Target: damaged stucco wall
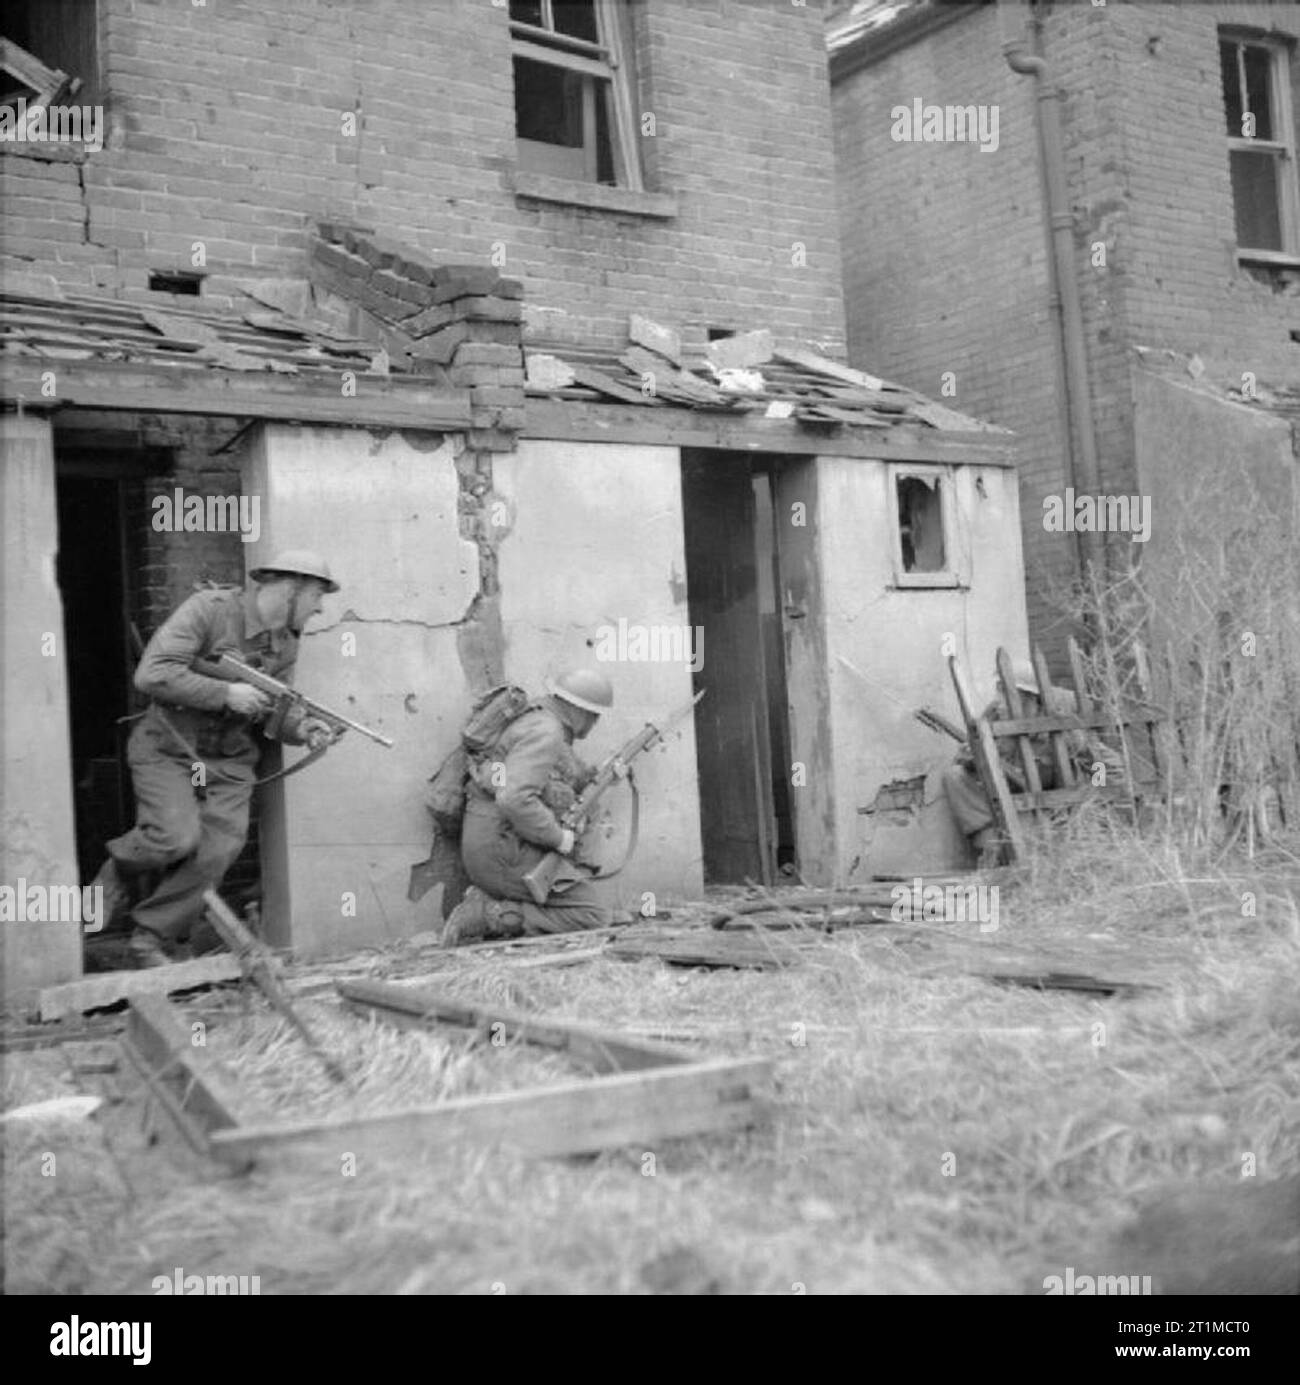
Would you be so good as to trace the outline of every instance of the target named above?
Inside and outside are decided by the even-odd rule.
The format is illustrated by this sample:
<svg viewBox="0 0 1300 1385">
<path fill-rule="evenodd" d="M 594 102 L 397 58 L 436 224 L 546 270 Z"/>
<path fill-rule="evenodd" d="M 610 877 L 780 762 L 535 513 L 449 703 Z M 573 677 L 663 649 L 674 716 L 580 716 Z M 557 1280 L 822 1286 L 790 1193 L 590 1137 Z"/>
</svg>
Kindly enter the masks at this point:
<svg viewBox="0 0 1300 1385">
<path fill-rule="evenodd" d="M 0 597 L 3 607 L 3 766 L 0 799 L 0 884 L 17 890 L 21 881 L 44 890 L 79 886 L 75 843 L 63 615 L 55 568 L 58 545 L 52 427 L 46 419 L 5 415 L 0 420 L 0 529 L 3 533 Z M 4 993 L 6 1006 L 28 1009 L 38 987 L 76 979 L 82 972 L 81 929 L 76 921 L 5 921 L 4 930 Z"/>
<path fill-rule="evenodd" d="M 263 822 L 264 913 L 268 940 L 308 957 L 355 950 L 433 926 L 433 894 L 416 906 L 406 902 L 410 866 L 428 855 L 432 824 L 422 803 L 425 780 L 451 747 L 471 701 L 471 675 L 462 664 L 462 642 L 477 646 L 466 626 L 476 624 L 480 582 L 478 546 L 462 534 L 462 478 L 457 464 L 460 439 L 436 435 L 265 424 L 253 430 L 243 461 L 244 493 L 260 495 L 264 533 L 246 559 L 250 570 L 285 547 L 309 547 L 325 555 L 342 587 L 307 628 L 300 649 L 295 683 L 329 706 L 394 738 L 391 751 L 351 732 L 308 772 L 267 788 Z"/>
<path fill-rule="evenodd" d="M 595 764 L 645 724 L 658 719 L 692 697 L 691 671 L 685 662 L 601 661 L 602 627 L 618 631 L 620 618 L 632 626 L 683 628 L 688 624 L 679 448 L 665 446 L 570 443 L 521 439 L 517 452 L 494 458 L 494 493 L 500 503 L 496 561 L 507 678 L 533 690 L 545 676 L 571 664 L 590 665 L 606 673 L 614 686 L 615 706 L 579 750 Z M 703 885 L 694 729 L 689 718 L 636 764 L 642 797 L 639 845 L 628 871 L 616 881 L 619 896 L 634 910 L 641 908 L 641 892 L 654 892 L 657 901 L 698 895 Z M 619 790 L 610 795 L 616 852 L 625 838 L 627 794 Z"/>
<path fill-rule="evenodd" d="M 971 466 L 945 468 L 951 496 L 961 587 L 905 588 L 895 585 L 891 534 L 882 517 L 889 515 L 890 466 L 840 457 L 818 458 L 817 509 L 823 567 L 824 613 L 832 744 L 837 786 L 834 804 L 840 882 L 864 880 L 871 874 L 947 869 L 969 865 L 964 842 L 952 821 L 938 776 L 958 750 L 955 742 L 931 732 L 913 718 L 914 710 L 927 705 L 960 722 L 946 659 L 950 640 L 982 707 L 995 693 L 994 653 L 1003 645 L 1015 656 L 1029 652 L 1016 475 L 1012 469 Z M 910 797 L 896 783 L 925 774 L 924 806 L 917 811 L 888 806 Z M 895 788 L 876 805 L 886 785 Z"/>
</svg>

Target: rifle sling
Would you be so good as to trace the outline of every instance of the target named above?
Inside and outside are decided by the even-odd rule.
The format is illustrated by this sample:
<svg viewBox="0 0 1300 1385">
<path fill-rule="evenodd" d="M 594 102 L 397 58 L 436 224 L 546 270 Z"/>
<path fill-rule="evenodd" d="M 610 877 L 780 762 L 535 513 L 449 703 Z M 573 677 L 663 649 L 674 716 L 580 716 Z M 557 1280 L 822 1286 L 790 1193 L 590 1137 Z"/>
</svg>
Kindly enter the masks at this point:
<svg viewBox="0 0 1300 1385">
<path fill-rule="evenodd" d="M 254 780 L 249 787 L 254 789 L 286 778 L 304 769 L 321 758 L 330 747 L 329 741 L 300 758 L 291 765 L 263 778 Z M 182 734 L 162 709 L 155 702 L 154 711 L 173 737 L 193 762 L 207 764 L 205 760 Z M 244 781 L 228 775 L 223 775 L 219 770 L 213 769 L 212 774 L 225 783 L 243 783 Z"/>
<path fill-rule="evenodd" d="M 639 793 L 631 767 L 629 765 L 627 779 L 632 798 L 631 820 L 626 849 L 622 859 L 616 867 L 610 870 L 601 870 L 588 878 L 595 880 L 603 880 L 613 878 L 623 871 L 631 859 L 637 845 L 639 826 Z"/>
</svg>

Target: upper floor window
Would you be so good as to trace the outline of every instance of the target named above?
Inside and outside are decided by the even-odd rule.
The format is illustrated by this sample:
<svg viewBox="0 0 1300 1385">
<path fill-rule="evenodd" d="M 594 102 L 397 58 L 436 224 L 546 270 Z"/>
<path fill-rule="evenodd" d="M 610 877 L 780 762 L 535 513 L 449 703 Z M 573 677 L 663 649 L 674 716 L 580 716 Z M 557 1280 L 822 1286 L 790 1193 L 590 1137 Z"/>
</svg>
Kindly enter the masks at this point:
<svg viewBox="0 0 1300 1385">
<path fill-rule="evenodd" d="M 34 106 L 56 104 L 76 98 L 78 104 L 95 106 L 104 100 L 99 76 L 97 0 L 8 0 L 0 27 L 0 106 L 18 111 L 18 97 L 24 97 L 28 111 Z"/>
<path fill-rule="evenodd" d="M 518 159 L 521 169 L 576 181 L 610 184 L 636 190 L 642 189 L 628 50 L 617 0 L 510 0 Z"/>
<path fill-rule="evenodd" d="M 1290 263 L 1300 257 L 1300 201 L 1295 162 L 1296 132 L 1290 104 L 1290 52 L 1281 41 L 1221 33 L 1219 44 L 1238 250 L 1241 259 Z"/>
</svg>

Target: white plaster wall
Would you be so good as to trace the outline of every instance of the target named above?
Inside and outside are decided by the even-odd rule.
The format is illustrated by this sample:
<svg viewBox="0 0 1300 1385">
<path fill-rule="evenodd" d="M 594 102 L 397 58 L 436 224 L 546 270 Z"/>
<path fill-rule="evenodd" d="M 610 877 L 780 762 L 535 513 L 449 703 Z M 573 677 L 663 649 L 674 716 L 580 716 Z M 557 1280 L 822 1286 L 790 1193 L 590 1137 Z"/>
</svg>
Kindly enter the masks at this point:
<svg viewBox="0 0 1300 1385">
<path fill-rule="evenodd" d="M 453 743 L 471 699 L 457 652 L 457 630 L 478 591 L 478 548 L 458 535 L 458 483 L 452 441 L 352 430 L 275 425 L 263 425 L 252 435 L 244 466 L 244 492 L 261 496 L 262 534 L 245 559 L 250 570 L 282 548 L 312 547 L 326 557 L 342 589 L 306 627 L 295 683 L 335 709 L 392 737 L 397 744 L 389 750 L 351 731 L 316 766 L 267 791 L 263 870 L 267 935 L 304 956 L 324 955 L 376 944 L 436 925 L 433 909 L 438 890 L 414 907 L 406 899 L 410 865 L 428 855 L 432 827 L 422 801 L 425 780 Z M 356 917 L 344 913 L 348 896 L 355 898 Z M 344 636 L 355 637 L 355 655 L 348 654 Z"/>
<path fill-rule="evenodd" d="M 62 605 L 54 571 L 58 542 L 51 426 L 41 418 L 0 417 L 0 503 L 4 543 L 0 605 L 3 615 L 3 768 L 0 777 L 0 883 L 17 889 L 19 879 L 43 887 L 79 885 L 75 840 Z M 81 929 L 75 922 L 4 922 L 4 991 L 6 1004 L 26 1011 L 39 987 L 77 979 L 82 973 Z"/>
<path fill-rule="evenodd" d="M 875 873 L 946 869 L 968 864 L 963 842 L 950 818 L 937 773 L 953 759 L 957 744 L 922 727 L 913 717 L 913 710 L 926 705 L 960 721 L 943 643 L 949 634 L 981 704 L 995 693 L 995 650 L 1003 644 L 1015 655 L 1029 651 L 1016 476 L 1013 470 L 991 467 L 955 467 L 947 470 L 956 504 L 956 546 L 965 588 L 897 589 L 893 582 L 887 464 L 843 458 L 820 457 L 818 504 L 822 549 L 833 752 L 837 778 L 836 813 L 840 879 L 857 881 Z M 881 785 L 927 772 L 925 810 L 908 825 L 889 824 L 882 814 L 864 815 L 857 810 L 872 804 Z"/>
<path fill-rule="evenodd" d="M 606 672 L 615 687 L 615 708 L 579 748 L 584 757 L 596 763 L 642 726 L 691 698 L 691 673 L 683 663 L 598 662 L 595 647 L 601 626 L 617 627 L 619 618 L 651 627 L 688 624 L 679 451 L 669 447 L 521 440 L 516 453 L 494 459 L 494 491 L 506 502 L 507 516 L 498 551 L 506 677 L 533 689 L 545 675 L 570 664 L 591 664 Z M 613 883 L 627 907 L 639 908 L 641 891 L 652 891 L 658 900 L 698 895 L 703 885 L 694 725 L 688 720 L 661 746 L 641 757 L 636 769 L 642 801 L 639 847 L 628 872 Z M 610 798 L 615 807 L 615 841 L 622 842 L 627 793 L 616 788 Z"/>
</svg>

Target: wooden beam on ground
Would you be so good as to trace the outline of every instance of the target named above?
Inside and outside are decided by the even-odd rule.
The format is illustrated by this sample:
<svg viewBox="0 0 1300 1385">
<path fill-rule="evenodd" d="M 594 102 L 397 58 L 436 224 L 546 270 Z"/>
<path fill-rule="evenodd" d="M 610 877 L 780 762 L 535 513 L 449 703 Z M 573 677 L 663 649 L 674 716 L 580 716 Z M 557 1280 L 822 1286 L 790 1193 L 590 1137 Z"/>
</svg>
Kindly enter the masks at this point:
<svg viewBox="0 0 1300 1385">
<path fill-rule="evenodd" d="M 801 944 L 763 932 L 738 934 L 711 930 L 692 937 L 625 939 L 614 943 L 607 950 L 607 955 L 616 960 L 635 961 L 654 959 L 672 965 L 694 967 L 772 970 L 788 968 L 802 964 L 810 947 L 818 944 Z"/>
<path fill-rule="evenodd" d="M 133 997 L 121 1046 L 154 1094 L 170 1113 L 189 1144 L 200 1154 L 212 1154 L 210 1137 L 213 1132 L 235 1128 L 239 1123 L 241 1101 L 226 1070 L 202 1048 L 192 1045 L 190 1031 L 168 1001 L 158 994 Z"/>
<path fill-rule="evenodd" d="M 577 1023 L 515 1012 L 486 1002 L 468 1002 L 425 987 L 403 986 L 371 980 L 339 981 L 336 990 L 353 1009 L 397 1024 L 408 1023 L 421 1028 L 437 1021 L 472 1027 L 494 1037 L 512 1038 L 563 1051 L 599 1072 L 630 1071 L 686 1062 L 687 1056 L 669 1047 L 629 1040 L 619 1033 Z"/>
<path fill-rule="evenodd" d="M 289 1123 L 248 1125 L 212 1133 L 213 1152 L 228 1159 L 282 1159 L 297 1153 L 337 1172 L 340 1154 L 391 1156 L 408 1149 L 414 1157 L 470 1144 L 508 1146 L 534 1157 L 563 1156 L 625 1146 L 651 1150 L 667 1139 L 738 1130 L 757 1124 L 765 1109 L 752 1093 L 772 1075 L 773 1059 L 755 1058 L 695 1062 L 683 1060 L 640 1072 L 625 1072 L 543 1088 L 449 1101 L 441 1104 L 364 1116 Z"/>
<path fill-rule="evenodd" d="M 42 989 L 38 996 L 38 1016 L 43 1021 L 55 1020 L 120 1003 L 138 997 L 150 995 L 160 996 L 223 982 L 237 980 L 243 975 L 238 961 L 228 953 L 222 952 L 189 961 L 135 971 L 117 971 L 86 977 L 79 981 Z"/>
</svg>

